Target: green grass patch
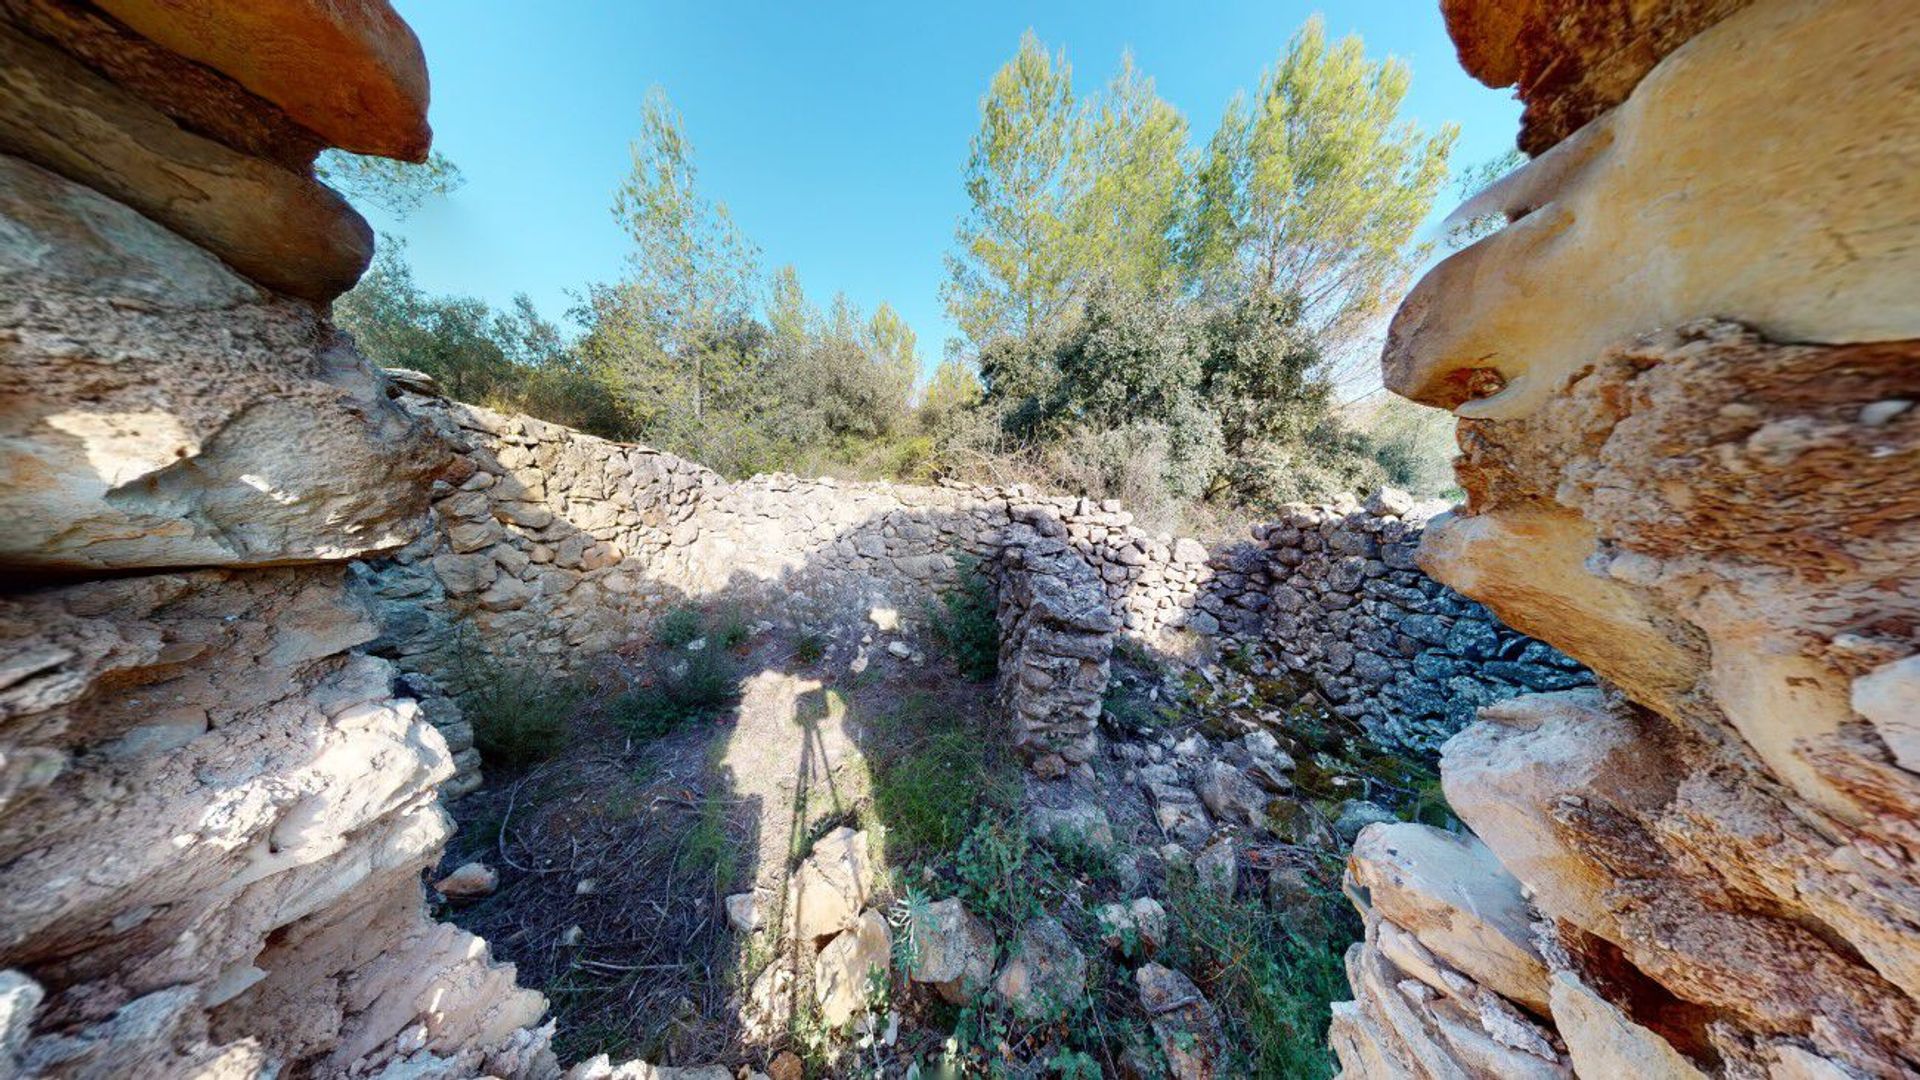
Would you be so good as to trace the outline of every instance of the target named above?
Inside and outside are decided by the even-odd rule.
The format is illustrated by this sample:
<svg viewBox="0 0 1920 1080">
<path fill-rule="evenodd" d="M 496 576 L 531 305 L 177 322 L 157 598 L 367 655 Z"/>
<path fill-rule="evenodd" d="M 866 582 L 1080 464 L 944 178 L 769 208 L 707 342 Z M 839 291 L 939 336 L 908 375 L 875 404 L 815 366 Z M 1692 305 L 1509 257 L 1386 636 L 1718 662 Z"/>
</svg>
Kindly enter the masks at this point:
<svg viewBox="0 0 1920 1080">
<path fill-rule="evenodd" d="M 654 643 L 669 649 L 680 649 L 703 635 L 703 620 L 701 614 L 696 608 L 684 605 L 675 607 L 662 614 L 655 622 L 652 635 Z"/>
<path fill-rule="evenodd" d="M 1233 1053 L 1241 1058 L 1232 1074 L 1311 1079 L 1331 1077 L 1338 1064 L 1326 1040 L 1332 1002 L 1350 998 L 1342 960 L 1347 946 L 1362 935 L 1354 914 L 1330 892 L 1317 898 L 1326 918 L 1307 919 L 1270 909 L 1256 898 L 1227 898 L 1198 884 L 1191 871 L 1170 873 L 1164 902 L 1169 914 L 1169 938 L 1165 961 L 1191 976 L 1217 1007 Z"/>
</svg>

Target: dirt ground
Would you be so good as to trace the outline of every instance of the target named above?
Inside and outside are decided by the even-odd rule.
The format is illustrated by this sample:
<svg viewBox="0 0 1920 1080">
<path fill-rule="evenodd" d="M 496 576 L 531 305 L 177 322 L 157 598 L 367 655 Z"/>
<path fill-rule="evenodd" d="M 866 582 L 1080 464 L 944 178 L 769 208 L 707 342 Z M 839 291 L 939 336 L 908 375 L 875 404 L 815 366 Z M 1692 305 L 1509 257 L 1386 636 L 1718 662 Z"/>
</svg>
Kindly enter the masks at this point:
<svg viewBox="0 0 1920 1080">
<path fill-rule="evenodd" d="M 773 956 L 775 934 L 739 935 L 728 926 L 725 897 L 753 889 L 765 910 L 778 911 L 789 876 L 817 837 L 842 824 L 865 827 L 873 822 L 869 753 L 897 732 L 890 722 L 903 707 L 985 723 L 992 685 L 962 681 L 937 659 L 917 663 L 870 644 L 862 671 L 849 670 L 858 645 L 847 641 L 808 661 L 793 635 L 764 629 L 733 651 L 738 700 L 661 738 L 634 738 L 610 717 L 612 700 L 640 666 L 631 657 L 594 678 L 594 691 L 574 714 L 566 747 L 556 758 L 522 771 L 488 770 L 485 785 L 452 808 L 460 828 L 442 869 L 479 859 L 498 869 L 501 886 L 487 899 L 447 910 L 448 918 L 490 940 L 498 957 L 518 964 L 520 981 L 548 993 L 558 1025 L 556 1044 L 563 1061 L 601 1053 L 665 1063 L 733 1062 L 745 1051 L 770 1054 L 785 1045 L 785 1033 L 752 1026 L 747 1015 L 748 983 L 771 962 L 784 960 L 795 975 L 786 993 L 800 998 L 807 976 L 805 958 Z"/>
</svg>

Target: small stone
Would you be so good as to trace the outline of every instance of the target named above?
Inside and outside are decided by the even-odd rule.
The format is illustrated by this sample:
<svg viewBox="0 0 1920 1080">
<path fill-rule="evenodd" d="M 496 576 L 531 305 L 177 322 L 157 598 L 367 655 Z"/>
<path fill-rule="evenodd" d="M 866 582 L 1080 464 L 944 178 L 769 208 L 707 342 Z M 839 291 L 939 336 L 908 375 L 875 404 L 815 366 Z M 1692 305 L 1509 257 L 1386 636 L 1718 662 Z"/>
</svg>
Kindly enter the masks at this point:
<svg viewBox="0 0 1920 1080">
<path fill-rule="evenodd" d="M 496 871 L 485 863 L 476 861 L 464 864 L 434 884 L 434 890 L 450 900 L 471 900 L 491 895 L 498 888 L 498 876 Z"/>
<path fill-rule="evenodd" d="M 783 1050 L 771 1060 L 766 1071 L 769 1080 L 804 1080 L 805 1076 L 804 1064 L 797 1054 L 790 1050 Z"/>
<path fill-rule="evenodd" d="M 888 653 L 899 659 L 907 659 L 912 656 L 913 650 L 905 641 L 895 640 L 888 643 L 887 648 Z"/>
<path fill-rule="evenodd" d="M 1340 804 L 1334 827 L 1336 833 L 1344 842 L 1351 844 L 1363 829 L 1371 824 L 1397 821 L 1393 812 L 1377 803 L 1367 800 L 1350 799 Z"/>
<path fill-rule="evenodd" d="M 1022 927 L 1007 961 L 996 978 L 995 987 L 1002 999 L 1018 1015 L 1029 1020 L 1045 1020 L 1059 1017 L 1069 1010 L 1086 992 L 1086 960 L 1059 922 L 1049 917 L 1031 919 Z"/>
<path fill-rule="evenodd" d="M 1228 897 L 1232 896 L 1237 888 L 1238 876 L 1237 852 L 1231 837 L 1222 836 L 1209 843 L 1194 860 L 1194 871 L 1201 886 Z"/>
<path fill-rule="evenodd" d="M 759 929 L 765 923 L 757 899 L 757 894 L 751 891 L 728 896 L 725 902 L 729 923 L 737 933 L 750 933 Z"/>
<path fill-rule="evenodd" d="M 1096 910 L 1096 918 L 1101 928 L 1103 944 L 1110 950 L 1125 959 L 1145 960 L 1156 954 L 1166 939 L 1167 914 L 1157 900 L 1142 897 L 1128 904 L 1110 903 Z"/>
</svg>

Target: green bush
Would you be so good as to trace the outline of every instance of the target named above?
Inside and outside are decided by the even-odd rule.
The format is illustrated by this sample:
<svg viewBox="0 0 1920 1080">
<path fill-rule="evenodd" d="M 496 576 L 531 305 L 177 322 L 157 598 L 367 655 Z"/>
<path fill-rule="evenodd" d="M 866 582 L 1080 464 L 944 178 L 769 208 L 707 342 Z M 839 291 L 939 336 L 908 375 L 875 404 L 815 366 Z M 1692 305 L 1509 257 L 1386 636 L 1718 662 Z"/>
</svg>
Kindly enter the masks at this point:
<svg viewBox="0 0 1920 1080">
<path fill-rule="evenodd" d="M 929 736 L 896 759 L 877 765 L 873 781 L 876 811 L 886 823 L 889 841 L 907 852 L 946 853 L 961 843 L 977 816 L 987 771 L 982 740 L 969 732 L 951 731 Z"/>
<path fill-rule="evenodd" d="M 667 648 L 682 648 L 702 636 L 703 622 L 700 612 L 691 606 L 678 606 L 663 613 L 654 624 L 653 637 L 655 643 Z"/>
<path fill-rule="evenodd" d="M 933 638 L 953 661 L 961 676 L 976 681 L 991 678 L 997 670 L 999 631 L 993 587 L 987 577 L 974 566 L 968 566 L 960 585 L 943 593 L 938 604 L 929 606 L 928 615 Z"/>
<path fill-rule="evenodd" d="M 967 909 L 1000 926 L 1012 926 L 1042 911 L 1042 875 L 1036 864 L 1033 843 L 1026 829 L 1019 822 L 993 818 L 976 823 L 961 845 L 954 859 L 954 872 L 959 884 L 959 894 Z"/>
<path fill-rule="evenodd" d="M 475 745 L 488 765 L 516 767 L 550 759 L 565 746 L 569 718 L 584 696 L 582 687 L 572 681 L 556 678 L 528 667 L 503 663 L 487 655 L 465 659 L 459 664 L 461 680 L 467 688 L 460 700 L 464 716 L 473 725 Z"/>
<path fill-rule="evenodd" d="M 709 648 L 688 654 L 656 673 L 651 682 L 630 689 L 611 702 L 608 715 L 612 721 L 637 738 L 654 738 L 664 735 L 687 722 L 707 718 L 719 712 L 738 698 L 740 692 L 738 674 L 730 660 L 719 649 Z"/>
<path fill-rule="evenodd" d="M 1257 899 L 1227 897 L 1199 884 L 1190 870 L 1169 874 L 1166 904 L 1169 916 L 1169 938 L 1164 961 L 1187 972 L 1217 1007 L 1231 1047 L 1245 1058 L 1233 1074 L 1309 1078 L 1332 1077 L 1337 1065 L 1325 1037 L 1330 1019 L 1330 1003 L 1350 996 L 1342 962 L 1346 947 L 1361 935 L 1350 910 L 1329 895 L 1319 899 L 1326 917 L 1312 920 L 1268 908 Z"/>
<path fill-rule="evenodd" d="M 827 645 L 827 638 L 817 631 L 807 630 L 799 635 L 794 648 L 794 659 L 802 664 L 809 665 L 817 662 L 824 657 Z"/>
</svg>

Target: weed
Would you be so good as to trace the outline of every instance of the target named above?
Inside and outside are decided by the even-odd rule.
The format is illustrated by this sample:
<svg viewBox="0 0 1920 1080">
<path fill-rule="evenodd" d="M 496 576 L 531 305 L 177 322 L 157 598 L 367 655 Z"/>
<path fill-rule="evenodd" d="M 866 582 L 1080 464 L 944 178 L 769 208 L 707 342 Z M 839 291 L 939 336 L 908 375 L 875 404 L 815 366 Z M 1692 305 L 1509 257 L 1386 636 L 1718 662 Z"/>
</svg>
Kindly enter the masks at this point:
<svg viewBox="0 0 1920 1080">
<path fill-rule="evenodd" d="M 627 732 L 639 738 L 657 738 L 690 721 L 705 719 L 719 712 L 740 696 L 738 675 L 725 653 L 714 648 L 687 654 L 656 674 L 651 683 L 628 689 L 609 706 L 609 717 Z"/>
<path fill-rule="evenodd" d="M 660 616 L 654 624 L 653 637 L 655 643 L 669 649 L 680 649 L 702 636 L 703 622 L 700 612 L 693 607 L 684 605 L 672 608 Z"/>
<path fill-rule="evenodd" d="M 991 678 L 997 670 L 999 634 L 994 593 L 991 581 L 974 565 L 964 566 L 960 585 L 943 593 L 938 604 L 929 605 L 927 613 L 933 639 L 953 661 L 963 678 L 978 681 Z"/>
<path fill-rule="evenodd" d="M 675 870 L 709 882 L 715 897 L 724 894 L 738 875 L 738 854 L 727 826 L 725 800 L 717 793 L 708 793 L 702 801 L 698 819 L 682 840 L 675 862 Z"/>
<path fill-rule="evenodd" d="M 794 648 L 794 658 L 799 664 L 808 665 L 816 663 L 824 657 L 828 639 L 818 631 L 806 630 L 799 635 Z"/>
<path fill-rule="evenodd" d="M 1016 822 L 995 818 L 978 822 L 963 840 L 954 858 L 954 874 L 959 883 L 959 894 L 968 909 L 988 920 L 1007 927 L 1041 912 L 1040 875 L 1034 872 L 1032 843 L 1027 831 Z"/>
<path fill-rule="evenodd" d="M 740 610 L 733 607 L 727 607 L 721 611 L 713 625 L 711 633 L 717 640 L 719 647 L 730 650 L 737 649 L 746 643 L 752 635 L 752 627 Z"/>
<path fill-rule="evenodd" d="M 484 654 L 462 653 L 458 661 L 460 679 L 467 689 L 460 699 L 464 716 L 473 724 L 475 745 L 488 765 L 514 767 L 540 762 L 557 754 L 565 744 L 569 717 L 584 695 L 582 687 L 573 681 L 553 677 L 529 667 L 504 663 Z"/>
<path fill-rule="evenodd" d="M 875 809 L 887 825 L 890 843 L 897 843 L 902 852 L 942 852 L 951 850 L 963 840 L 977 815 L 977 794 L 983 782 L 986 767 L 980 741 L 969 733 L 955 731 L 929 736 L 902 757 L 875 767 Z"/>
<path fill-rule="evenodd" d="M 1230 1047 L 1245 1058 L 1240 1071 L 1247 1075 L 1318 1078 L 1331 1076 L 1336 1065 L 1324 1037 L 1330 1018 L 1330 1002 L 1349 996 L 1341 958 L 1346 946 L 1360 934 L 1351 917 L 1328 897 L 1321 897 L 1330 917 L 1320 925 L 1323 931 L 1308 936 L 1292 928 L 1310 923 L 1269 910 L 1257 900 L 1225 897 L 1198 884 L 1190 870 L 1170 874 L 1165 902 L 1170 916 L 1166 961 L 1187 971 L 1219 1009 Z"/>
</svg>

